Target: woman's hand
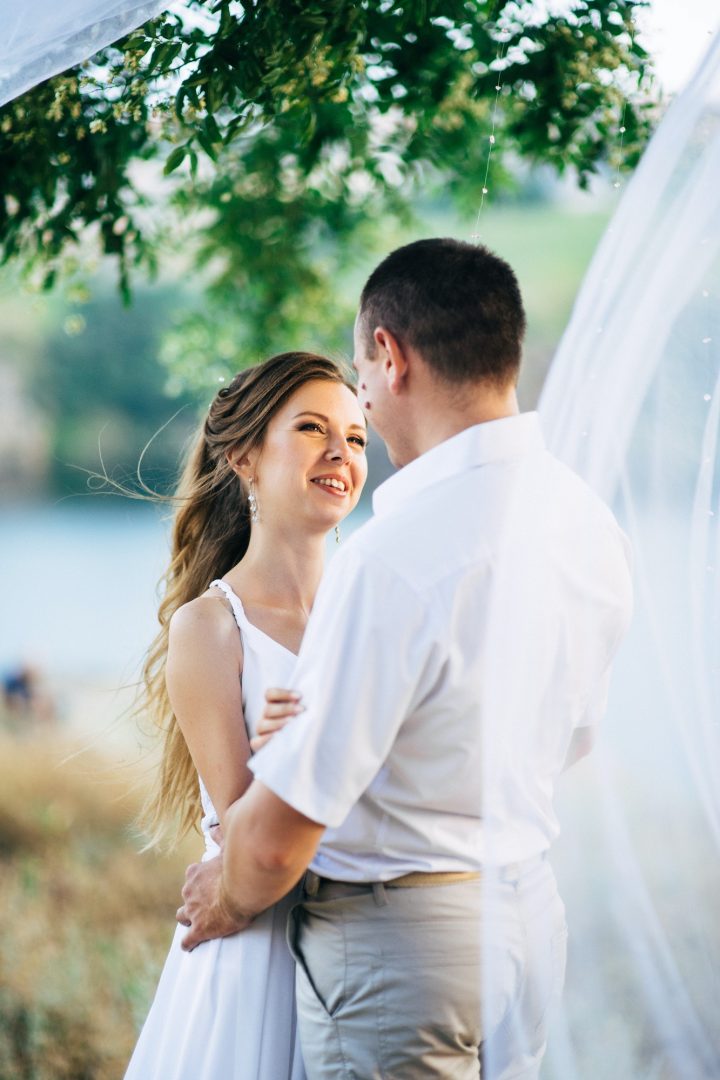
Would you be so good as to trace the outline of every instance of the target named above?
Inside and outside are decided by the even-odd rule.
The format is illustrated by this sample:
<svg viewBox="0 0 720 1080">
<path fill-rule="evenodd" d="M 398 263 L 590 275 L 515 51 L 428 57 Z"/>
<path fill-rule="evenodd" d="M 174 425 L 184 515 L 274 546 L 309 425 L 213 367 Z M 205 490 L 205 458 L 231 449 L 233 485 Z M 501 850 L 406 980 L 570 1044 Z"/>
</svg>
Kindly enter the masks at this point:
<svg viewBox="0 0 720 1080">
<path fill-rule="evenodd" d="M 303 711 L 300 695 L 290 690 L 273 688 L 266 691 L 266 702 L 263 713 L 258 724 L 256 736 L 250 742 L 251 749 L 256 752 L 269 741 L 276 732 L 282 729 L 292 717 Z"/>
</svg>

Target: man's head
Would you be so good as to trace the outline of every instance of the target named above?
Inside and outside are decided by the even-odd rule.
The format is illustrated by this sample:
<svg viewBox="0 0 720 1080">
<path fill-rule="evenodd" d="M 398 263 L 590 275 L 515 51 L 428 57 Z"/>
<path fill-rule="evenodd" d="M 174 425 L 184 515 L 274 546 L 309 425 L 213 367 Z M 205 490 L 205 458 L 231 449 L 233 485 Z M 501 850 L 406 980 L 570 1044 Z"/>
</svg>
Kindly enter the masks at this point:
<svg viewBox="0 0 720 1080">
<path fill-rule="evenodd" d="M 448 401 L 466 402 L 513 392 L 517 379 L 526 320 L 516 276 L 509 265 L 484 247 L 450 239 L 419 240 L 391 252 L 371 274 L 361 294 L 355 337 L 355 364 L 359 375 L 361 404 L 369 408 L 369 419 L 387 442 L 392 456 L 406 459 L 412 448 L 393 455 L 393 434 L 402 418 L 410 385 L 418 386 L 426 404 L 431 398 L 427 392 L 430 385 L 439 408 L 445 408 Z"/>
</svg>

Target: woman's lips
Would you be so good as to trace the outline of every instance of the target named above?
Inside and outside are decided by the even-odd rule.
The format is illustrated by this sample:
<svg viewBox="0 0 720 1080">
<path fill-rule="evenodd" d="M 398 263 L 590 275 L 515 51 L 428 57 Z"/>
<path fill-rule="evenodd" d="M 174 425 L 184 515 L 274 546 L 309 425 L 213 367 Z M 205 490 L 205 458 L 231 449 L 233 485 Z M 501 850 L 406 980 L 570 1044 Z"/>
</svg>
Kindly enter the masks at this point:
<svg viewBox="0 0 720 1080">
<path fill-rule="evenodd" d="M 344 481 L 335 480 L 334 478 L 318 478 L 311 481 L 311 482 L 328 494 L 335 497 L 342 498 L 346 497 L 348 493 L 347 486 Z"/>
</svg>

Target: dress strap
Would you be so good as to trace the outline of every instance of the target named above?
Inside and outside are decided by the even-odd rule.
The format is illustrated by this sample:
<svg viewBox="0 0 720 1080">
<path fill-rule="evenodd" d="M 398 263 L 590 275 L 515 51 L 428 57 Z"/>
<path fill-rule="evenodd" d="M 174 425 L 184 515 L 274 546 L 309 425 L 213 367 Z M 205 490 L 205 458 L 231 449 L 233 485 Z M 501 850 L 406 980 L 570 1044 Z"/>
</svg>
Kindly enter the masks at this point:
<svg viewBox="0 0 720 1080">
<path fill-rule="evenodd" d="M 240 600 L 239 598 L 227 583 L 219 579 L 215 579 L 210 583 L 209 588 L 216 587 L 220 589 L 230 603 L 235 620 L 240 630 L 244 632 L 249 624 Z"/>
<path fill-rule="evenodd" d="M 249 638 L 257 642 L 269 643 L 274 647 L 296 658 L 296 654 L 249 620 L 239 597 L 227 583 L 219 579 L 214 579 L 207 588 L 217 587 L 221 590 L 230 604 L 238 627 L 245 638 Z"/>
</svg>

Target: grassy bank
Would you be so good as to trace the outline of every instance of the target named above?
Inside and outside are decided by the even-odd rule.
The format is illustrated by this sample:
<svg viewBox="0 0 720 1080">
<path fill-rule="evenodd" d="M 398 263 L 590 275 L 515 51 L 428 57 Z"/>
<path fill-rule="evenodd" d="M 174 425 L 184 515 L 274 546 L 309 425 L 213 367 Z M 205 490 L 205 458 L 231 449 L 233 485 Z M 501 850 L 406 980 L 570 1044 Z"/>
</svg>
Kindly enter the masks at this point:
<svg viewBox="0 0 720 1080">
<path fill-rule="evenodd" d="M 73 748 L 60 742 L 20 740 L 4 736 L 0 740 L 0 908 L 4 914 L 0 934 L 0 1080 L 116 1080 L 123 1072 L 160 972 L 172 933 L 184 867 L 200 850 L 197 837 L 172 857 L 137 853 L 141 845 L 128 828 L 142 800 L 137 775 L 84 753 L 66 761 Z"/>
</svg>

